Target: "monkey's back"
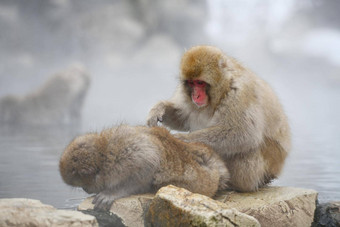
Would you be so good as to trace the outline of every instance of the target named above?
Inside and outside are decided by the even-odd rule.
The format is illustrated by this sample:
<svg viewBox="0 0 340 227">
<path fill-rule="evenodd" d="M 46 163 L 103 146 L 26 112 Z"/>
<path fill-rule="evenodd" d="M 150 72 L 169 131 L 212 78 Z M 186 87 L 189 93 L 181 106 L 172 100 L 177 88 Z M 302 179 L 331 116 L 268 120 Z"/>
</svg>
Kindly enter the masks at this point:
<svg viewBox="0 0 340 227">
<path fill-rule="evenodd" d="M 158 127 L 152 127 L 148 132 L 154 143 L 158 144 L 160 151 L 160 155 L 162 155 L 160 168 L 158 172 L 156 172 L 154 184 L 158 188 L 170 184 L 185 188 L 193 192 L 203 194 L 209 196 L 213 196 L 219 188 L 224 188 L 229 176 L 229 174 L 222 160 L 215 154 L 211 148 L 201 143 L 187 143 L 180 140 L 171 135 L 168 130 Z"/>
<path fill-rule="evenodd" d="M 259 104 L 262 108 L 264 119 L 263 141 L 260 147 L 261 153 L 263 157 L 267 164 L 267 169 L 269 173 L 268 180 L 269 182 L 272 178 L 276 178 L 280 173 L 283 167 L 286 158 L 291 148 L 291 136 L 290 129 L 287 117 L 285 113 L 278 97 L 272 88 L 263 80 L 257 77 L 256 80 L 257 86 L 259 97 Z"/>
<path fill-rule="evenodd" d="M 235 99 L 239 104 L 238 111 L 241 113 L 246 113 L 250 115 L 252 124 L 258 124 L 259 132 L 255 134 L 261 142 L 257 146 L 252 148 L 251 152 L 239 154 L 226 159 L 227 166 L 230 167 L 232 178 L 231 183 L 237 190 L 244 191 L 250 191 L 254 190 L 243 186 L 248 184 L 241 180 L 243 176 L 249 176 L 249 182 L 259 177 L 258 186 L 253 187 L 255 190 L 279 176 L 284 165 L 286 157 L 290 151 L 291 141 L 290 129 L 288 121 L 278 97 L 272 88 L 263 80 L 249 70 L 247 70 L 235 80 L 240 80 L 240 86 L 244 89 L 239 89 Z M 257 165 L 254 163 L 264 163 L 252 168 L 253 173 L 251 174 L 243 167 L 248 166 Z M 241 97 L 242 101 L 237 100 Z"/>
</svg>

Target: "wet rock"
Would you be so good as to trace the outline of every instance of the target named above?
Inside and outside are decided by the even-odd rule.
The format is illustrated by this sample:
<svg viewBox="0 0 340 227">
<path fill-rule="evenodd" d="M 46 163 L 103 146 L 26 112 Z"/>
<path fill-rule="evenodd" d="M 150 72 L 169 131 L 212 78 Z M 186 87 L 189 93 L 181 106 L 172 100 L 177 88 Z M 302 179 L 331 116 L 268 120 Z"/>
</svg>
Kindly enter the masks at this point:
<svg viewBox="0 0 340 227">
<path fill-rule="evenodd" d="M 100 212 L 93 210 L 94 206 L 92 203 L 93 197 L 90 197 L 86 199 L 78 206 L 78 210 L 96 216 L 97 219 L 101 226 L 132 226 L 136 227 L 140 226 L 144 226 L 144 215 L 148 209 L 150 203 L 154 196 L 150 194 L 145 194 L 143 195 L 135 195 L 128 197 L 119 199 L 114 202 L 109 212 Z"/>
<path fill-rule="evenodd" d="M 0 199 L 0 226 L 30 226 L 32 227 L 37 226 L 41 227 L 48 226 L 98 226 L 98 224 L 95 217 L 81 213 L 81 212 L 69 210 L 59 210 L 50 205 L 46 205 L 37 200 L 27 199 Z"/>
<path fill-rule="evenodd" d="M 326 226 L 333 227 L 339 227 L 340 225 L 340 201 L 336 201 L 338 202 L 332 202 L 320 204 L 317 207 L 315 213 L 314 222 L 312 226 L 315 227 L 322 227 Z"/>
<path fill-rule="evenodd" d="M 310 226 L 313 221 L 314 213 L 316 206 L 317 192 L 313 190 L 289 187 L 268 187 L 260 189 L 258 192 L 250 193 L 227 192 L 217 197 L 218 200 L 223 202 L 227 208 L 234 208 L 246 214 L 253 216 L 260 222 L 261 226 L 273 226 L 277 227 L 284 226 Z"/>
<path fill-rule="evenodd" d="M 317 192 L 313 190 L 288 187 L 268 187 L 260 189 L 258 192 L 248 193 L 241 193 L 230 191 L 223 192 L 216 196 L 214 200 L 205 196 L 192 193 L 184 189 L 171 186 L 161 188 L 153 199 L 153 195 L 137 195 L 117 200 L 113 205 L 109 214 L 102 212 L 97 212 L 93 211 L 92 198 L 88 198 L 79 206 L 78 210 L 85 210 L 91 214 L 96 216 L 100 224 L 104 226 L 111 221 L 115 222 L 117 226 L 150 226 L 197 226 L 201 225 L 214 226 L 218 225 L 227 226 L 273 226 L 277 227 L 284 226 L 309 226 L 312 224 L 316 205 Z"/>
<path fill-rule="evenodd" d="M 86 93 L 88 89 L 90 81 L 89 75 L 81 65 L 74 65 L 64 71 L 51 76 L 48 81 L 39 88 L 24 96 L 11 95 L 0 98 L 0 124 L 23 125 L 47 125 L 76 124 L 81 120 L 82 107 Z"/>
<path fill-rule="evenodd" d="M 259 222 L 254 218 L 240 212 L 235 209 L 230 209 L 224 204 L 220 202 L 199 194 L 192 193 L 185 189 L 169 185 L 169 186 L 161 188 L 157 193 L 154 199 L 150 204 L 150 208 L 146 216 L 146 226 L 260 226 Z"/>
<path fill-rule="evenodd" d="M 98 222 L 100 227 L 112 227 L 110 226 L 119 227 L 126 227 L 126 226 L 123 222 L 123 221 L 120 217 L 113 213 L 108 211 L 107 212 L 94 210 L 82 210 L 81 212 L 85 214 L 89 214 L 90 215 L 95 216 Z"/>
</svg>

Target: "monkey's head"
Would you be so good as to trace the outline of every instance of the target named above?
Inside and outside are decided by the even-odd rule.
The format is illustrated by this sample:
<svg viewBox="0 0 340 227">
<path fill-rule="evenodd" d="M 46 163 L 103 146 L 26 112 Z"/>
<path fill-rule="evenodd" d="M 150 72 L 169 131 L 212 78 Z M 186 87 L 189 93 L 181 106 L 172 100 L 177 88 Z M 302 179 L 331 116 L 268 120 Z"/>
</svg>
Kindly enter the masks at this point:
<svg viewBox="0 0 340 227">
<path fill-rule="evenodd" d="M 185 52 L 182 58 L 180 69 L 181 71 L 180 78 L 188 96 L 190 97 L 194 104 L 198 107 L 204 107 L 210 105 L 217 105 L 224 94 L 227 92 L 226 89 L 229 85 L 230 81 L 227 76 L 227 71 L 231 70 L 227 56 L 218 48 L 210 46 L 196 46 Z"/>
<path fill-rule="evenodd" d="M 91 193 L 96 193 L 102 190 L 103 184 L 102 182 L 97 182 L 98 176 L 100 172 L 101 168 L 104 158 L 101 152 L 105 149 L 106 143 L 105 139 L 96 134 L 87 134 L 76 138 L 69 144 L 65 150 L 62 155 L 59 163 L 59 167 L 60 173 L 65 183 L 75 187 L 82 187 L 86 192 Z"/>
</svg>

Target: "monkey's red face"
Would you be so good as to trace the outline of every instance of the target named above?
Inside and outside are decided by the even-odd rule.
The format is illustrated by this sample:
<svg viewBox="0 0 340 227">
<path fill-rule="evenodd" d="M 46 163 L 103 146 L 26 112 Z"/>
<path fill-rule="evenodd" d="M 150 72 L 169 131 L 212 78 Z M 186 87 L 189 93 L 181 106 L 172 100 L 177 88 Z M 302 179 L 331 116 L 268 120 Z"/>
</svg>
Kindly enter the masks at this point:
<svg viewBox="0 0 340 227">
<path fill-rule="evenodd" d="M 208 103 L 208 96 L 206 92 L 207 90 L 207 85 L 209 85 L 205 82 L 200 80 L 186 80 L 187 84 L 191 89 L 191 97 L 193 102 L 199 107 L 203 107 L 207 105 Z"/>
</svg>

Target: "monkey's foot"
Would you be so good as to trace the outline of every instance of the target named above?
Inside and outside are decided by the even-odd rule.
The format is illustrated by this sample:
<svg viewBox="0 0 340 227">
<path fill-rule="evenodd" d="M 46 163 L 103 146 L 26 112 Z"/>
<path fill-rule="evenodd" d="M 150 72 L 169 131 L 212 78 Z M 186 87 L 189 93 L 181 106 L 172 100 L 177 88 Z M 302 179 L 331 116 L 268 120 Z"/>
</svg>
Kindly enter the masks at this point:
<svg viewBox="0 0 340 227">
<path fill-rule="evenodd" d="M 101 192 L 97 194 L 93 200 L 92 203 L 95 204 L 94 209 L 98 210 L 102 210 L 109 211 L 115 199 L 118 199 L 111 193 L 105 192 Z"/>
</svg>

